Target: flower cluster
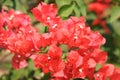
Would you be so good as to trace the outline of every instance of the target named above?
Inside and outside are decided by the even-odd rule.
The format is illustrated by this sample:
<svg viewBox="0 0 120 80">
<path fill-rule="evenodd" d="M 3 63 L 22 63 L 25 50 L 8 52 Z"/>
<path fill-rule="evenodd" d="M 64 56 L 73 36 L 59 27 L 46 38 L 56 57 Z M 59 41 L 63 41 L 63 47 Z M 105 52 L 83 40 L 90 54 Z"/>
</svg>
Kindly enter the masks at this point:
<svg viewBox="0 0 120 80">
<path fill-rule="evenodd" d="M 90 3 L 88 7 L 89 10 L 95 12 L 97 16 L 97 19 L 93 21 L 93 23 L 91 24 L 96 25 L 100 24 L 103 28 L 107 34 L 111 32 L 110 31 L 109 28 L 108 28 L 105 20 L 101 18 L 105 17 L 104 16 L 105 9 L 106 10 L 110 8 L 110 4 L 111 0 L 95 0 L 95 2 Z"/>
<path fill-rule="evenodd" d="M 40 40 L 40 35 L 35 28 L 33 28 L 30 24 L 30 20 L 29 16 L 26 15 L 19 11 L 13 12 L 15 11 L 11 10 L 9 12 L 5 12 L 4 9 L 0 14 L 0 47 L 3 48 L 7 49 L 14 53 L 14 56 L 12 62 L 14 68 L 19 68 L 26 67 L 27 65 L 26 59 L 30 56 L 36 51 L 39 50 L 39 46 L 38 44 Z"/>
<path fill-rule="evenodd" d="M 45 73 L 50 73 L 51 77 L 51 80 L 68 80 L 77 78 L 82 79 L 88 78 L 90 80 L 94 80 L 92 79 L 99 80 L 105 80 L 108 78 L 111 80 L 117 80 L 120 75 L 120 69 L 115 68 L 114 65 L 110 64 L 105 64 L 105 63 L 107 59 L 107 53 L 103 51 L 100 50 L 101 45 L 105 44 L 105 40 L 103 36 L 97 31 L 95 32 L 91 30 L 89 26 L 87 26 L 85 22 L 84 17 L 77 18 L 72 16 L 67 20 L 63 21 L 57 14 L 58 9 L 57 9 L 56 5 L 52 4 L 40 3 L 38 6 L 32 9 L 32 12 L 36 19 L 41 22 L 46 26 L 48 27 L 48 31 L 46 33 L 40 34 L 30 23 L 30 19 L 27 15 L 20 12 L 19 11 L 15 12 L 12 10 L 8 12 L 6 12 L 3 10 L 0 14 L 0 47 L 3 48 L 7 49 L 14 53 L 14 55 L 12 61 L 13 68 L 20 69 L 18 68 L 23 68 L 27 66 L 27 62 L 25 61 L 29 58 L 32 58 L 34 61 L 34 65 L 39 69 L 43 69 L 41 70 Z M 68 52 L 64 52 L 62 48 L 60 46 L 64 44 L 68 47 Z M 96 69 L 96 64 L 100 64 L 102 66 L 97 72 Z M 43 47 L 44 49 L 48 48 L 48 50 L 43 53 Z"/>
</svg>

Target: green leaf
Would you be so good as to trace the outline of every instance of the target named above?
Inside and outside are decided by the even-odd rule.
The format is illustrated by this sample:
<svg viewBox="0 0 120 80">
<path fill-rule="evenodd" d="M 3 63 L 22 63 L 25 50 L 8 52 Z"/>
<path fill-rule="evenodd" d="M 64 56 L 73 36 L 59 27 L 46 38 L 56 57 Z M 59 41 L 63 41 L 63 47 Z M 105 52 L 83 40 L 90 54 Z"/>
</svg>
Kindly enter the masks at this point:
<svg viewBox="0 0 120 80">
<path fill-rule="evenodd" d="M 63 52 L 68 52 L 69 49 L 67 45 L 63 44 L 61 44 L 60 47 L 61 48 Z"/>
<path fill-rule="evenodd" d="M 85 80 L 90 80 L 86 78 Z"/>
<path fill-rule="evenodd" d="M 74 11 L 75 15 L 75 16 L 80 17 L 80 7 L 79 9 L 78 5 L 75 5 Z"/>
<path fill-rule="evenodd" d="M 25 13 L 27 13 L 27 9 L 26 8 L 28 7 L 24 7 L 26 6 L 19 2 L 21 1 L 17 0 L 16 0 L 16 10 L 19 10 Z"/>
<path fill-rule="evenodd" d="M 102 65 L 101 64 L 97 64 L 96 67 L 96 71 L 98 71 L 101 67 Z"/>
<path fill-rule="evenodd" d="M 44 75 L 44 73 L 42 72 L 39 71 L 41 70 L 36 70 L 33 76 L 38 79 L 41 79 Z"/>
<path fill-rule="evenodd" d="M 116 20 L 120 17 L 120 6 L 115 6 L 111 9 L 110 18 L 110 22 L 112 22 Z"/>
<path fill-rule="evenodd" d="M 82 5 L 84 5 L 84 4 L 83 0 L 75 0 L 75 1 L 80 8 Z"/>
<path fill-rule="evenodd" d="M 65 5 L 69 5 L 72 1 L 73 0 L 55 0 L 58 7 L 60 8 Z"/>
<path fill-rule="evenodd" d="M 28 63 L 28 67 L 25 69 L 28 69 L 30 71 L 34 70 L 35 68 L 34 64 L 32 63 L 34 63 L 33 60 L 29 60 Z"/>
<path fill-rule="evenodd" d="M 80 9 L 82 15 L 85 16 L 86 16 L 87 12 L 86 7 L 84 4 Z"/>
<path fill-rule="evenodd" d="M 65 5 L 60 8 L 58 13 L 62 18 L 66 18 L 69 17 L 73 10 L 75 6 L 74 2 L 73 4 L 69 5 Z"/>
<path fill-rule="evenodd" d="M 36 24 L 35 26 L 39 31 L 40 33 L 44 33 L 45 32 L 45 28 L 47 28 L 41 23 Z"/>
<path fill-rule="evenodd" d="M 0 78 L 0 80 L 9 80 L 9 76 L 7 75 L 2 75 Z"/>
<path fill-rule="evenodd" d="M 22 77 L 23 72 L 24 74 L 24 70 L 22 69 L 20 70 L 13 70 L 10 77 L 11 77 L 11 80 L 16 80 L 20 78 L 21 77 Z"/>
<path fill-rule="evenodd" d="M 20 0 L 7 0 L 1 5 L 7 6 L 9 8 L 15 9 L 26 13 L 26 8 L 21 2 L 20 4 Z"/>
<path fill-rule="evenodd" d="M 1 5 L 4 5 L 11 8 L 13 5 L 11 0 L 7 0 Z"/>
<path fill-rule="evenodd" d="M 49 80 L 50 78 L 50 73 L 48 73 L 44 75 L 41 79 L 42 80 Z"/>
<path fill-rule="evenodd" d="M 111 26 L 112 24 L 112 27 L 116 33 L 120 36 L 120 21 L 114 21 L 116 22 L 112 22 Z"/>
<path fill-rule="evenodd" d="M 49 0 L 44 0 L 45 3 L 49 3 Z"/>
<path fill-rule="evenodd" d="M 75 0 L 75 1 L 80 9 L 81 15 L 86 16 L 87 10 L 86 6 L 83 1 L 84 0 Z"/>
</svg>

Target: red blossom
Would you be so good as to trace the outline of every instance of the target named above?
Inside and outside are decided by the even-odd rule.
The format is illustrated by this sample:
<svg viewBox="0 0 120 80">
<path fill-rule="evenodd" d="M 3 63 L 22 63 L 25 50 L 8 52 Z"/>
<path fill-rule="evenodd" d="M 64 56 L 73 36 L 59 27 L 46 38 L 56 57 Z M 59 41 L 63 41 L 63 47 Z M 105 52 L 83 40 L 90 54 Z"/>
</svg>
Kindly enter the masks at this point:
<svg viewBox="0 0 120 80">
<path fill-rule="evenodd" d="M 114 65 L 110 64 L 107 64 L 103 66 L 94 76 L 95 80 L 105 80 L 112 75 L 113 75 L 114 69 Z"/>
<path fill-rule="evenodd" d="M 49 31 L 52 32 L 58 31 L 63 25 L 62 26 L 63 22 L 60 17 L 56 17 L 52 19 L 48 22 L 47 26 L 49 27 Z"/>
<path fill-rule="evenodd" d="M 23 58 L 23 56 L 19 54 L 15 54 L 12 59 L 12 64 L 13 68 L 18 69 L 23 68 L 27 66 L 27 61 L 24 59 L 28 58 L 24 56 Z"/>
<path fill-rule="evenodd" d="M 104 64 L 107 60 L 108 56 L 107 58 L 107 53 L 98 49 L 95 49 L 92 54 L 92 56 L 97 63 Z"/>
<path fill-rule="evenodd" d="M 91 32 L 89 36 L 91 41 L 90 45 L 91 47 L 100 48 L 101 45 L 105 44 L 106 41 L 104 37 L 97 31 L 98 32 Z M 97 42 L 94 42 L 95 41 Z"/>
<path fill-rule="evenodd" d="M 48 73 L 49 72 L 48 65 L 48 56 L 45 54 L 39 54 L 39 56 L 38 54 L 34 60 L 34 63 L 37 68 L 42 68 L 42 69 L 44 73 Z"/>
<path fill-rule="evenodd" d="M 18 54 L 19 53 L 23 53 L 24 54 L 30 51 L 34 48 L 34 46 L 32 42 L 33 41 L 25 40 L 17 40 L 15 43 L 15 48 Z"/>
<path fill-rule="evenodd" d="M 40 39 L 41 43 L 41 46 L 44 47 L 49 46 L 51 44 L 52 38 L 52 34 L 45 33 L 41 35 L 41 41 Z"/>
<path fill-rule="evenodd" d="M 83 61 L 83 57 L 79 55 L 76 51 L 70 51 L 72 52 L 68 53 L 67 60 L 69 64 L 71 64 L 76 68 L 80 66 L 81 64 L 82 66 Z"/>
<path fill-rule="evenodd" d="M 105 11 L 106 10 L 110 8 L 110 4 L 108 4 L 112 1 L 110 0 L 98 0 L 95 2 L 93 2 L 89 4 L 88 9 L 91 11 L 95 12 L 97 16 L 97 19 L 93 21 L 93 23 L 91 24 L 96 25 L 100 24 L 103 28 L 105 31 L 105 33 L 109 34 L 110 32 L 109 28 L 107 26 L 107 22 L 106 24 L 105 20 L 102 19 L 102 17 Z"/>
<path fill-rule="evenodd" d="M 88 60 L 84 60 L 83 64 L 77 68 L 74 68 L 72 72 L 73 76 L 73 78 L 83 78 L 84 79 L 86 77 L 92 80 L 93 78 L 94 72 L 96 65 L 96 63 L 94 59 L 90 58 Z M 85 58 L 85 57 L 84 56 L 84 58 Z"/>
<path fill-rule="evenodd" d="M 36 19 L 40 21 L 44 24 L 45 24 L 45 25 L 49 23 L 50 20 L 55 18 L 58 10 L 56 6 L 54 5 L 56 4 L 52 4 L 48 5 L 45 3 L 40 3 L 38 6 L 32 9 L 32 12 Z"/>
<path fill-rule="evenodd" d="M 34 61 L 35 65 L 37 66 L 35 67 L 42 68 L 43 72 L 47 73 L 51 71 L 52 72 L 52 76 L 59 77 L 63 77 L 64 75 L 63 71 L 65 66 L 65 63 L 62 61 L 61 56 L 62 55 L 61 52 L 62 54 L 61 49 L 54 45 L 51 45 L 49 50 L 47 54 L 42 54 L 38 55 Z"/>
<path fill-rule="evenodd" d="M 52 62 L 51 60 L 50 66 L 50 68 L 49 66 L 51 73 L 52 71 L 52 76 L 55 77 L 64 77 L 65 76 L 64 73 L 65 64 L 64 61 L 60 60 L 53 60 Z"/>
<path fill-rule="evenodd" d="M 120 78 L 120 68 L 115 68 L 114 72 L 112 76 L 110 76 L 110 80 L 119 80 Z"/>
<path fill-rule="evenodd" d="M 92 24 L 93 25 L 101 25 L 105 31 L 105 33 L 109 34 L 110 32 L 109 27 L 108 29 L 106 21 L 98 18 L 99 19 L 94 20 Z"/>
<path fill-rule="evenodd" d="M 63 35 L 63 40 L 61 41 L 66 40 L 63 42 L 69 45 L 69 47 L 77 47 L 84 48 L 88 47 L 88 46 L 90 42 L 90 41 L 87 34 L 85 34 L 90 31 L 88 30 L 87 32 L 87 27 L 85 27 L 85 22 L 84 17 L 77 18 L 75 17 L 71 17 L 71 18 L 67 20 L 64 22 L 64 26 L 62 30 L 61 30 L 64 36 Z M 86 32 L 85 31 L 86 29 Z M 64 31 L 66 32 L 63 32 Z"/>
<path fill-rule="evenodd" d="M 10 31 L 0 31 L 0 47 L 4 48 L 8 48 L 7 41 L 8 37 L 12 34 L 11 33 Z"/>
<path fill-rule="evenodd" d="M 12 60 L 13 67 L 19 69 L 17 68 L 22 68 L 26 66 L 27 66 L 27 64 L 26 59 L 29 58 L 36 49 L 37 51 L 40 46 L 38 46 L 38 43 L 40 39 L 40 35 L 37 31 L 36 29 L 32 28 L 32 26 L 30 24 L 30 20 L 29 16 L 28 16 L 25 14 L 19 11 L 9 10 L 11 11 L 5 12 L 4 10 L 0 13 L 1 19 L 4 21 L 0 23 L 1 27 L 0 25 L 0 39 L 1 43 L 0 44 L 2 48 L 4 48 L 8 49 L 15 54 L 15 55 Z M 16 55 L 20 55 L 21 57 L 20 59 L 24 57 L 25 57 L 24 59 L 20 60 L 16 56 Z M 37 38 L 38 36 L 39 38 Z M 25 62 L 25 66 L 24 64 Z"/>
<path fill-rule="evenodd" d="M 88 72 L 88 68 L 84 66 L 85 67 L 81 67 L 74 69 L 73 68 L 72 75 L 73 75 L 72 78 L 79 78 L 84 79 L 86 76 Z"/>
<path fill-rule="evenodd" d="M 24 26 L 30 25 L 30 20 L 29 16 L 19 11 L 14 12 L 12 9 L 8 14 L 9 14 L 9 18 L 8 19 L 10 20 L 10 24 L 9 22 L 8 25 L 10 29 L 17 29 L 21 27 L 26 27 Z"/>
<path fill-rule="evenodd" d="M 82 79 L 88 78 L 89 80 L 93 80 L 93 78 L 96 80 L 106 80 L 108 76 L 111 80 L 117 80 L 120 75 L 120 70 L 115 68 L 112 64 L 108 64 L 104 65 L 107 59 L 107 53 L 103 51 L 100 50 L 101 45 L 105 44 L 105 39 L 98 31 L 94 32 L 87 26 L 86 25 L 84 17 L 77 18 L 72 16 L 69 20 L 64 21 L 58 16 L 56 16 L 58 10 L 54 4 L 52 4 L 40 3 L 37 7 L 33 8 L 33 10 L 32 11 L 36 19 L 40 21 L 44 24 L 48 26 L 48 32 L 46 33 L 40 34 L 30 23 L 30 19 L 27 15 L 22 13 L 23 12 L 16 12 L 12 10 L 7 12 L 4 11 L 0 13 L 0 47 L 7 49 L 8 49 L 15 54 L 14 55 L 12 59 L 12 62 L 13 68 L 17 69 L 26 67 L 27 65 L 26 59 L 31 58 L 34 60 L 34 65 L 45 73 L 51 73 L 51 80 L 68 80 L 77 78 Z M 95 3 L 90 5 L 91 10 L 95 11 L 99 16 L 104 10 L 108 8 L 108 5 L 104 5 L 103 3 Z M 69 48 L 68 53 L 64 53 L 59 45 L 61 45 L 62 44 L 66 44 Z M 98 63 L 102 64 L 102 66 L 99 71 L 95 72 L 96 64 Z M 48 50 L 44 53 L 42 53 L 42 49 L 40 48 L 46 48 L 47 46 Z M 100 21 L 103 27 L 104 25 L 105 27 L 105 23 Z M 102 7 L 96 10 L 94 7 L 99 8 L 97 7 L 101 6 Z M 95 24 L 99 24 L 99 20 L 95 22 Z M 65 59 L 61 58 L 65 55 Z M 104 0 L 108 2 L 110 1 L 108 0 Z"/>
<path fill-rule="evenodd" d="M 88 7 L 89 10 L 94 12 L 98 15 L 96 16 L 101 16 L 104 11 L 108 8 L 109 8 L 109 4 L 96 2 L 92 2 L 94 3 L 90 3 Z"/>
</svg>

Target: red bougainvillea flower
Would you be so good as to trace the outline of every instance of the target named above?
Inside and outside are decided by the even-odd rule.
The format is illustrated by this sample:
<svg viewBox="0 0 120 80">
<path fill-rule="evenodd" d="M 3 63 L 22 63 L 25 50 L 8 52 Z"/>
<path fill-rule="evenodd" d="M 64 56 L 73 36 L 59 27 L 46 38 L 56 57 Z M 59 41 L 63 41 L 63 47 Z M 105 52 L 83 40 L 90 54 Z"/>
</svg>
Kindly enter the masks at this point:
<svg viewBox="0 0 120 80">
<path fill-rule="evenodd" d="M 88 68 L 84 66 L 85 67 L 81 67 L 74 69 L 73 68 L 72 74 L 72 78 L 79 78 L 84 79 L 85 78 L 88 71 Z"/>
<path fill-rule="evenodd" d="M 61 58 L 62 54 L 62 52 L 61 48 L 60 48 L 55 45 L 51 45 L 47 54 L 48 54 L 49 64 L 50 62 L 49 67 L 50 71 L 51 71 L 53 76 L 58 77 L 63 77 L 64 75 L 63 70 L 65 66 L 65 64 Z"/>
<path fill-rule="evenodd" d="M 95 80 L 105 80 L 112 75 L 113 75 L 114 69 L 114 65 L 110 64 L 107 64 L 103 66 L 94 76 Z"/>
<path fill-rule="evenodd" d="M 68 35 L 67 36 L 69 41 L 66 41 L 70 43 L 67 43 L 70 47 L 75 46 L 73 47 L 77 47 L 86 48 L 89 44 L 90 42 L 86 34 L 88 32 L 85 33 L 84 29 L 85 30 L 88 31 L 86 29 L 88 28 L 86 27 L 85 26 L 85 22 L 84 17 L 77 18 L 75 17 L 70 17 L 70 19 L 66 20 L 64 26 L 65 24 L 65 26 L 67 30 L 66 31 L 68 30 Z M 84 44 L 82 44 L 83 42 L 84 40 Z"/>
<path fill-rule="evenodd" d="M 94 20 L 92 24 L 92 25 L 96 26 L 94 25 L 101 25 L 105 31 L 105 33 L 109 34 L 110 32 L 109 27 L 108 29 L 106 21 L 98 18 L 99 19 Z"/>
<path fill-rule="evenodd" d="M 89 4 L 88 9 L 91 11 L 95 12 L 97 16 L 97 19 L 93 21 L 92 25 L 93 24 L 94 25 L 98 25 L 98 24 L 102 26 L 105 31 L 105 33 L 109 34 L 110 32 L 109 27 L 108 29 L 107 24 L 105 20 L 102 20 L 102 18 L 104 11 L 108 9 L 109 7 L 110 9 L 110 4 L 108 4 L 112 1 L 110 0 L 98 0 L 95 2 L 93 2 Z"/>
<path fill-rule="evenodd" d="M 40 48 L 42 46 L 37 42 L 40 42 L 40 35 L 35 28 L 33 28 L 30 24 L 30 20 L 29 16 L 28 16 L 25 14 L 19 11 L 9 10 L 11 11 L 6 12 L 3 10 L 0 14 L 1 20 L 2 20 L 0 24 L 1 25 L 0 28 L 0 42 L 1 40 L 0 44 L 2 48 L 8 49 L 16 55 L 13 57 L 13 62 L 12 60 L 13 67 L 18 69 L 18 68 L 22 68 L 22 65 L 24 68 L 24 64 L 21 63 L 26 63 L 26 61 L 25 60 L 31 56 L 33 52 L 34 52 Z M 27 57 L 21 60 L 17 60 L 16 54 L 19 55 L 21 55 L 21 57 Z M 18 63 L 14 62 L 14 61 L 18 61 Z M 26 64 L 25 65 L 26 67 Z M 21 64 L 21 67 L 20 66 Z M 15 67 L 16 66 L 18 67 Z"/>
<path fill-rule="evenodd" d="M 112 76 L 110 76 L 110 80 L 119 80 L 120 78 L 120 68 L 116 68 L 115 67 L 114 72 Z"/>
<path fill-rule="evenodd" d="M 41 41 L 41 43 L 42 41 L 41 46 L 44 47 L 51 45 L 52 38 L 52 34 L 46 33 L 45 33 L 40 36 L 42 36 Z"/>
<path fill-rule="evenodd" d="M 8 25 L 10 29 L 15 29 L 13 30 L 20 28 L 20 27 L 24 27 L 28 25 L 30 25 L 30 19 L 28 15 L 21 13 L 23 12 L 18 11 L 14 12 L 12 9 L 8 14 L 9 14 L 10 25 L 9 23 Z"/>
<path fill-rule="evenodd" d="M 69 75 L 70 74 L 73 79 L 75 78 L 79 78 L 84 79 L 86 77 L 90 79 L 94 78 L 93 77 L 96 64 L 97 63 L 93 60 L 95 59 L 90 58 L 92 59 L 84 60 L 83 64 L 77 67 L 77 68 L 71 65 L 70 69 L 66 69 L 64 70 L 68 72 L 65 74 Z M 68 63 L 69 65 L 72 63 Z M 70 71 L 67 71 L 68 70 Z M 71 72 L 72 72 L 72 73 L 71 74 Z"/>
<path fill-rule="evenodd" d="M 18 28 L 28 26 L 26 25 L 30 25 L 30 20 L 29 16 L 19 11 L 9 10 L 11 11 L 6 12 L 3 10 L 2 9 L 2 13 L 1 13 L 4 18 L 3 20 L 4 22 L 2 26 L 5 26 L 7 30 L 8 29 L 14 31 L 18 30 Z"/>
<path fill-rule="evenodd" d="M 42 3 L 37 6 L 37 7 L 33 8 L 32 12 L 37 20 L 41 21 L 44 25 L 48 26 L 48 32 L 46 33 L 40 34 L 35 28 L 31 26 L 29 17 L 21 12 L 16 12 L 12 10 L 7 12 L 3 11 L 0 14 L 0 47 L 3 48 L 7 49 L 14 53 L 14 55 L 12 59 L 12 64 L 15 69 L 23 68 L 27 66 L 27 62 L 26 59 L 30 58 L 34 60 L 34 65 L 45 73 L 50 73 L 51 79 L 52 80 L 69 80 L 77 78 L 80 79 L 84 79 L 88 78 L 90 80 L 94 80 L 92 79 L 99 80 L 105 80 L 110 77 L 110 80 L 119 80 L 116 78 L 120 75 L 120 71 L 111 64 L 106 64 L 105 66 L 105 63 L 107 59 L 107 53 L 103 51 L 100 50 L 101 45 L 105 44 L 105 40 L 103 36 L 97 31 L 98 32 L 94 32 L 89 28 L 91 27 L 86 26 L 84 17 L 77 18 L 72 16 L 70 19 L 63 21 L 62 20 L 59 16 L 56 16 L 58 10 L 54 4 L 50 4 Z M 62 53 L 64 52 L 59 45 L 64 44 L 69 47 L 68 48 L 68 52 L 66 53 Z M 102 66 L 99 71 L 95 71 L 97 62 L 98 64 L 102 64 Z M 99 8 L 101 9 L 95 12 L 99 14 L 103 12 L 106 7 L 102 5 L 103 9 Z M 42 48 L 48 48 L 46 52 L 42 52 Z"/>
<path fill-rule="evenodd" d="M 89 28 L 85 27 L 85 22 L 84 17 L 77 18 L 75 17 L 70 17 L 70 19 L 69 19 L 64 22 L 62 27 L 57 31 L 56 30 L 56 34 L 55 32 L 58 41 L 65 44 L 68 44 L 69 46 L 70 47 L 75 46 L 73 47 L 78 47 L 85 48 L 89 45 L 90 41 L 88 38 L 88 36 L 86 34 L 87 32 L 85 32 L 85 30 L 88 31 L 86 30 Z M 84 40 L 84 44 L 83 42 Z"/>
<path fill-rule="evenodd" d="M 103 51 L 102 51 L 99 49 L 95 49 L 91 55 L 97 63 L 102 64 L 102 65 L 106 63 L 104 62 L 106 62 L 108 57 L 107 58 L 107 53 Z"/>
<path fill-rule="evenodd" d="M 55 18 L 58 10 L 55 4 L 52 4 L 48 5 L 45 3 L 40 3 L 38 6 L 32 9 L 32 12 L 36 19 L 40 21 L 44 24 L 48 24 L 50 20 Z"/>
<path fill-rule="evenodd" d="M 34 62 L 36 66 L 36 67 L 41 68 L 42 68 L 43 72 L 47 73 L 51 71 L 52 72 L 52 76 L 57 77 L 63 77 L 64 75 L 63 71 L 65 66 L 65 64 L 61 58 L 62 53 L 61 50 L 61 49 L 54 45 L 51 45 L 49 50 L 47 54 L 39 54 L 34 61 Z"/>
<path fill-rule="evenodd" d="M 21 27 L 21 31 L 20 29 L 19 33 L 15 33 L 17 32 L 13 33 L 15 32 L 11 33 L 10 35 L 7 39 L 6 42 L 8 46 L 7 48 L 13 52 L 18 53 L 22 54 L 20 55 L 24 54 L 35 51 L 36 50 L 38 50 L 38 46 L 37 45 L 39 44 L 37 44 L 40 39 L 36 38 L 39 37 L 38 33 L 37 35 L 35 31 L 34 33 L 33 30 L 29 30 L 27 31 L 27 29 L 25 28 L 22 29 Z M 29 31 L 31 32 L 29 34 L 28 31 Z M 26 31 L 24 31 L 25 29 Z"/>
<path fill-rule="evenodd" d="M 101 48 L 99 47 L 105 43 L 105 39 L 98 33 L 100 32 L 94 32 L 88 27 L 86 27 L 84 17 L 77 18 L 75 17 L 71 17 L 71 18 L 63 22 L 58 18 L 51 18 L 46 24 L 49 28 L 49 33 L 46 33 L 42 35 L 44 43 L 43 43 L 41 44 L 44 44 L 44 47 L 50 45 L 51 44 L 56 44 L 56 42 L 54 43 L 53 41 L 57 40 L 57 44 L 65 44 L 69 46 L 71 50 L 73 47 L 81 50 L 84 49 L 85 51 L 81 53 L 75 52 L 77 51 L 72 51 L 68 54 L 67 59 L 67 64 L 64 64 L 64 62 L 60 59 L 57 56 L 57 54 L 53 54 L 53 50 L 51 53 L 52 48 L 47 54 L 39 55 L 41 57 L 36 57 L 35 61 L 35 65 L 39 67 L 37 68 L 42 68 L 42 69 L 45 73 L 48 72 L 52 72 L 52 76 L 56 77 L 58 77 L 54 79 L 67 79 L 69 80 L 71 78 L 83 78 L 87 77 L 92 80 L 93 79 L 94 69 L 95 71 L 96 62 L 100 62 L 101 60 L 101 63 L 106 61 L 106 55 L 104 60 L 103 56 L 101 59 L 99 56 L 98 61 L 95 59 L 96 55 L 93 56 L 91 50 L 94 51 L 95 48 Z M 60 63 L 63 67 L 65 65 L 65 68 L 62 67 L 61 71 L 57 65 L 59 65 Z M 83 54 L 86 53 L 86 55 L 82 57 L 80 54 Z M 37 17 L 39 21 L 40 17 Z M 49 43 L 47 45 L 45 43 Z M 96 43 L 94 42 L 95 40 L 96 42 Z M 54 64 L 51 63 L 55 62 L 54 63 Z M 35 15 L 34 12 L 33 14 Z M 58 53 L 60 52 L 55 52 Z M 90 53 L 91 51 L 91 55 Z M 55 55 L 55 59 L 54 57 Z"/>
<path fill-rule="evenodd" d="M 57 18 L 56 15 L 58 10 L 55 4 L 51 4 L 49 5 L 45 3 L 40 3 L 38 6 L 32 9 L 32 12 L 36 19 L 40 21 L 45 25 L 49 27 L 48 31 L 53 32 L 58 30 L 58 28 L 59 30 L 61 26 L 62 28 L 61 24 L 63 23 L 61 18 L 58 16 Z"/>
<path fill-rule="evenodd" d="M 76 51 L 70 51 L 72 52 L 68 53 L 67 59 L 68 63 L 72 64 L 75 68 L 80 67 L 78 66 L 82 65 L 83 61 L 83 57 L 79 55 Z"/>
<path fill-rule="evenodd" d="M 94 3 L 90 3 L 88 7 L 89 10 L 94 12 L 98 15 L 96 16 L 101 16 L 104 11 L 108 8 L 109 8 L 109 4 L 107 4 L 96 2 L 92 2 Z"/>
<path fill-rule="evenodd" d="M 25 40 L 17 40 L 15 43 L 15 48 L 18 54 L 19 53 L 23 53 L 24 54 L 30 51 L 31 51 L 32 48 L 33 50 L 34 46 L 32 42 L 33 41 Z"/>
<path fill-rule="evenodd" d="M 45 54 L 40 54 L 36 55 L 36 58 L 34 59 L 34 63 L 37 68 L 42 68 L 42 69 L 44 73 L 48 73 L 49 72 L 48 63 L 48 56 Z"/>
<path fill-rule="evenodd" d="M 98 47 L 99 47 L 103 44 L 105 43 L 105 39 L 98 33 L 100 32 L 93 32 L 90 28 L 85 26 L 85 22 L 84 17 L 80 17 L 79 19 L 74 17 L 69 18 L 71 19 L 66 20 L 63 24 L 64 24 L 63 27 L 60 28 L 55 32 L 53 34 L 57 35 L 55 36 L 58 41 L 59 42 L 64 44 L 68 44 L 70 48 L 71 47 L 78 47 L 82 49 L 83 48 L 87 48 L 91 46 Z M 95 40 L 98 42 L 94 43 L 94 41 Z"/>
<path fill-rule="evenodd" d="M 67 66 L 65 70 L 66 72 L 67 70 L 67 74 L 65 71 L 66 74 L 64 75 L 71 75 L 72 78 L 80 78 L 85 79 L 83 78 L 87 77 L 92 80 L 93 77 L 92 77 L 94 74 L 95 67 L 96 65 L 96 61 L 92 58 L 90 58 L 90 55 L 82 57 L 83 56 L 79 55 L 81 54 L 75 51 L 70 51 L 72 52 L 68 53 L 67 60 L 69 66 L 72 66 L 68 68 Z M 72 72 L 69 72 L 70 71 Z"/>
<path fill-rule="evenodd" d="M 89 36 L 91 40 L 90 46 L 92 47 L 99 48 L 100 48 L 101 45 L 105 44 L 106 41 L 104 37 L 97 31 L 96 32 L 92 32 Z M 96 41 L 96 43 L 93 42 Z"/>
<path fill-rule="evenodd" d="M 96 64 L 97 63 L 93 60 L 95 59 L 90 58 L 92 59 L 88 59 L 87 61 L 83 61 L 85 62 L 80 66 L 77 68 L 73 68 L 72 73 L 72 78 L 80 78 L 84 79 L 86 77 L 90 79 L 94 78 L 93 77 Z"/>
<path fill-rule="evenodd" d="M 62 26 L 63 22 L 60 17 L 56 17 L 52 19 L 48 22 L 47 26 L 49 27 L 49 31 L 52 32 L 58 31 L 63 25 Z"/>
<path fill-rule="evenodd" d="M 23 68 L 27 66 L 27 63 L 26 59 L 27 57 L 17 54 L 15 54 L 12 59 L 12 64 L 13 68 L 18 69 Z"/>
<path fill-rule="evenodd" d="M 7 48 L 8 47 L 7 42 L 8 37 L 12 34 L 11 33 L 10 31 L 0 31 L 0 47 L 3 48 Z"/>
</svg>

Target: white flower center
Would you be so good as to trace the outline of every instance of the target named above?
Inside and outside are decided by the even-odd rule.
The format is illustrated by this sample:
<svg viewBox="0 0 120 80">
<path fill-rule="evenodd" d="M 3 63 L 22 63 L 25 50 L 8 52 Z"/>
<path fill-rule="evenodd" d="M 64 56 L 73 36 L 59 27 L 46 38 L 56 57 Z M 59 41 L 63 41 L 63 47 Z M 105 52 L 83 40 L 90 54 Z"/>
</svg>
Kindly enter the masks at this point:
<svg viewBox="0 0 120 80">
<path fill-rule="evenodd" d="M 77 34 L 74 34 L 74 39 L 78 39 L 78 38 Z"/>
<path fill-rule="evenodd" d="M 83 26 L 79 24 L 79 26 L 82 30 L 83 28 Z"/>
<path fill-rule="evenodd" d="M 32 33 L 32 31 L 29 31 L 29 33 Z"/>
<path fill-rule="evenodd" d="M 50 20 L 52 18 L 48 17 L 47 16 L 47 20 Z"/>
<path fill-rule="evenodd" d="M 48 57 L 48 60 L 52 59 L 50 58 L 52 57 Z"/>
<path fill-rule="evenodd" d="M 22 55 L 18 55 L 18 58 L 22 57 L 20 56 Z"/>
<path fill-rule="evenodd" d="M 83 70 L 81 69 L 79 69 L 79 72 L 83 72 Z"/>
<path fill-rule="evenodd" d="M 12 20 L 14 16 L 15 15 L 11 15 L 9 18 L 9 20 Z"/>
<path fill-rule="evenodd" d="M 99 77 L 101 75 L 98 74 L 95 76 Z"/>
<path fill-rule="evenodd" d="M 31 49 L 31 51 L 34 51 L 34 49 Z"/>
<path fill-rule="evenodd" d="M 54 28 L 58 27 L 57 26 L 57 24 L 55 24 L 51 27 Z"/>
</svg>

